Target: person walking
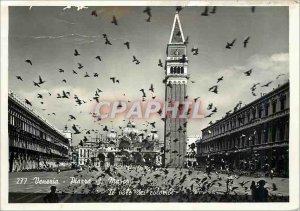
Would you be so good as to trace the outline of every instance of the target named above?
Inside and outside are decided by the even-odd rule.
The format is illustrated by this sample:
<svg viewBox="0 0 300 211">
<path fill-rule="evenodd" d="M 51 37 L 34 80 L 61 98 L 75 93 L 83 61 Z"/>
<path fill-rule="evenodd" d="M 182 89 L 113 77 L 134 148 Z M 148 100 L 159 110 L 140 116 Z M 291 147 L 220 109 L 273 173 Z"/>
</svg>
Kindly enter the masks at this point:
<svg viewBox="0 0 300 211">
<path fill-rule="evenodd" d="M 250 188 L 252 197 L 252 200 L 255 201 L 257 197 L 256 196 L 257 188 L 255 182 L 256 181 L 252 181 Z"/>
<path fill-rule="evenodd" d="M 256 190 L 256 201 L 261 202 L 266 202 L 268 201 L 268 197 L 269 195 L 268 190 L 264 187 L 266 182 L 264 181 L 266 180 L 260 180 L 258 183 L 258 188 Z"/>
<path fill-rule="evenodd" d="M 50 193 L 47 194 L 44 198 L 44 202 L 49 203 L 58 203 L 59 201 L 58 194 L 57 196 L 56 190 L 56 186 L 51 186 L 50 189 Z"/>
</svg>

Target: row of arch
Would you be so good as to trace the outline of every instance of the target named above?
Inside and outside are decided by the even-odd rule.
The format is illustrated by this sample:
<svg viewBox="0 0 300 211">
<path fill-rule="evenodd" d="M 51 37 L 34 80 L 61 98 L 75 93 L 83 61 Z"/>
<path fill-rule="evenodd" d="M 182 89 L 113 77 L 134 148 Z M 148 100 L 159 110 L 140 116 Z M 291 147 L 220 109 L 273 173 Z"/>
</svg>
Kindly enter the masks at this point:
<svg viewBox="0 0 300 211">
<path fill-rule="evenodd" d="M 179 67 L 180 66 L 174 66 L 173 68 L 173 65 L 170 69 L 170 73 L 173 74 L 183 74 L 184 72 L 184 67 L 183 66 Z"/>
<path fill-rule="evenodd" d="M 121 140 L 119 144 L 119 149 L 130 149 L 131 147 L 132 146 L 137 147 L 148 150 L 153 150 L 154 148 L 154 142 L 152 142 L 148 140 L 144 139 L 141 143 L 137 143 L 133 144 L 126 140 Z"/>
<path fill-rule="evenodd" d="M 180 84 L 178 85 L 182 84 L 186 84 L 186 81 L 182 80 L 183 81 L 177 80 L 171 80 L 167 83 L 173 85 Z"/>
<path fill-rule="evenodd" d="M 134 152 L 130 153 L 126 151 L 120 151 L 122 152 L 118 152 L 115 154 L 111 152 L 107 153 L 107 155 L 106 157 L 104 153 L 99 153 L 97 157 L 99 157 L 98 158 L 102 165 L 103 163 L 104 165 L 105 161 L 108 161 L 110 165 L 112 165 L 116 164 L 116 156 L 120 157 L 122 164 L 143 164 L 141 163 L 148 164 L 152 164 L 154 163 L 156 158 L 156 154 L 152 153 L 146 153 L 142 154 L 137 152 Z"/>
</svg>

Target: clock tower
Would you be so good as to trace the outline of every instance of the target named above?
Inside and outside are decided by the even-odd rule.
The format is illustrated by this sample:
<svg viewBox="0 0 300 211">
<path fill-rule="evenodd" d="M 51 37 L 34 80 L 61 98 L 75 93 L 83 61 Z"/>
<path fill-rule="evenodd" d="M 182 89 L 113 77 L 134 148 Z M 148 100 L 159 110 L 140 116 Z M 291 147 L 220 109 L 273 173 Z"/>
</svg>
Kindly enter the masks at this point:
<svg viewBox="0 0 300 211">
<path fill-rule="evenodd" d="M 186 98 L 185 98 L 187 90 L 188 76 L 187 72 L 188 64 L 188 59 L 186 55 L 187 51 L 186 44 L 181 25 L 178 12 L 176 12 L 170 37 L 167 47 L 166 72 L 165 79 L 164 81 L 166 85 L 165 91 L 165 95 L 166 107 L 170 107 L 170 104 L 177 102 L 181 105 L 185 102 Z M 186 151 L 186 141 L 187 137 L 186 133 L 187 119 L 185 118 L 174 118 L 168 114 L 165 119 L 165 123 L 164 154 L 164 165 L 171 167 L 183 166 L 185 161 Z"/>
</svg>

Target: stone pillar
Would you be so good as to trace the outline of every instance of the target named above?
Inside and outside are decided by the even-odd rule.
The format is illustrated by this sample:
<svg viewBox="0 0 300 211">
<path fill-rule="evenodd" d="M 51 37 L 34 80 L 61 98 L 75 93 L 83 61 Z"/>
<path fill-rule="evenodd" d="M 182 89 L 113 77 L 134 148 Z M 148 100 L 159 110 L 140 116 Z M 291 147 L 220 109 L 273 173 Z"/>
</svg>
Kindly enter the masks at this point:
<svg viewBox="0 0 300 211">
<path fill-rule="evenodd" d="M 259 136 L 258 131 L 256 128 L 256 132 L 254 136 L 253 135 L 254 141 L 254 143 L 253 141 L 254 145 L 257 145 L 259 140 Z"/>
<path fill-rule="evenodd" d="M 12 168 L 12 172 L 16 171 L 17 167 L 17 162 L 16 161 L 17 159 L 16 156 L 12 162 L 13 162 Z"/>
<path fill-rule="evenodd" d="M 239 138 L 239 148 L 243 148 L 243 139 L 241 135 Z"/>
<path fill-rule="evenodd" d="M 33 155 L 31 155 L 30 158 L 30 169 L 34 169 L 34 162 L 35 160 Z"/>
<path fill-rule="evenodd" d="M 28 154 L 26 161 L 26 169 L 31 169 L 31 158 Z"/>
<path fill-rule="evenodd" d="M 21 164 L 22 166 L 22 156 L 21 155 L 23 154 L 18 153 L 18 158 L 17 163 L 16 167 L 17 165 L 17 171 L 20 171 L 22 167 Z"/>
<path fill-rule="evenodd" d="M 261 133 L 261 142 L 262 144 L 265 143 L 265 142 L 267 131 L 265 128 L 262 128 Z"/>
<path fill-rule="evenodd" d="M 23 154 L 22 154 L 20 162 L 20 170 L 21 172 L 24 168 L 24 159 L 25 159 Z"/>
</svg>

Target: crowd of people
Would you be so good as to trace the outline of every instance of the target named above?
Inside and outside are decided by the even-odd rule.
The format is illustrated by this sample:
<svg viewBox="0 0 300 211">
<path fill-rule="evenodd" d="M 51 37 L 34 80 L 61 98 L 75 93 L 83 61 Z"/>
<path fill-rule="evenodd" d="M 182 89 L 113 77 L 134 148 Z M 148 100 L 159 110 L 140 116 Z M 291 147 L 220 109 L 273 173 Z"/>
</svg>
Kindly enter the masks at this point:
<svg viewBox="0 0 300 211">
<path fill-rule="evenodd" d="M 227 160 L 222 158 L 220 159 L 212 158 L 208 156 L 205 161 L 205 165 L 203 166 L 198 167 L 198 169 L 201 169 L 206 171 L 207 172 L 213 171 L 217 171 L 221 172 L 225 174 L 233 173 L 239 175 L 250 176 L 258 178 L 263 177 L 271 177 L 269 178 L 278 177 L 288 177 L 288 171 L 283 169 L 277 168 L 274 167 L 274 165 L 270 165 L 268 161 L 266 160 L 269 158 L 264 157 L 260 158 L 264 161 L 259 162 L 258 160 L 254 158 L 244 159 L 239 160 L 238 164 L 234 166 L 232 162 L 228 162 Z"/>
</svg>

